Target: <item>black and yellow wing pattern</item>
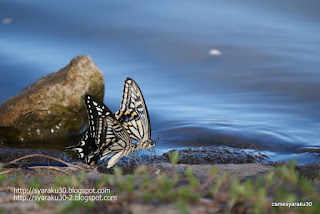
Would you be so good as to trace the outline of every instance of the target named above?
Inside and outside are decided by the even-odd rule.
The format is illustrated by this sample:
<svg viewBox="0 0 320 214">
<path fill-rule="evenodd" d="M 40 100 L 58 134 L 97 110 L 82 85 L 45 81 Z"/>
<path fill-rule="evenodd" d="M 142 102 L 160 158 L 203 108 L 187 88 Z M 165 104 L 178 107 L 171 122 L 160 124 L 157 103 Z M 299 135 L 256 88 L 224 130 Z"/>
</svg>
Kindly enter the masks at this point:
<svg viewBox="0 0 320 214">
<path fill-rule="evenodd" d="M 90 165 L 95 164 L 99 159 L 101 160 L 113 154 L 108 163 L 108 168 L 112 167 L 122 156 L 126 156 L 140 149 L 149 149 L 156 144 L 150 139 L 151 133 L 150 121 L 147 109 L 141 90 L 135 81 L 131 78 L 127 78 L 124 83 L 123 94 L 120 109 L 114 114 L 100 101 L 92 95 L 85 95 L 85 102 L 89 123 L 89 127 L 80 141 L 78 145 L 66 148 L 66 149 L 75 151 L 81 159 L 83 159 Z M 138 141 L 132 145 L 131 139 Z"/>
<path fill-rule="evenodd" d="M 115 116 L 123 125 L 129 133 L 131 138 L 138 141 L 144 141 L 150 138 L 151 134 L 151 130 L 150 121 L 147 108 L 145 102 L 144 98 L 140 89 L 137 83 L 131 78 L 126 78 L 123 89 L 123 94 L 121 103 L 120 108 L 115 114 Z"/>
</svg>

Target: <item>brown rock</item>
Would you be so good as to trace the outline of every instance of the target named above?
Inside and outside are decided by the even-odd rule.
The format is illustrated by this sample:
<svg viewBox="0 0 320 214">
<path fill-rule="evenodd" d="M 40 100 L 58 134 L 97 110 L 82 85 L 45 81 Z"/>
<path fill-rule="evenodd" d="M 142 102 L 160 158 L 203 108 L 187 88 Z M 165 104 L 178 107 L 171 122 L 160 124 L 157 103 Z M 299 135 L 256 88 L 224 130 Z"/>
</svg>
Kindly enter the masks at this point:
<svg viewBox="0 0 320 214">
<path fill-rule="evenodd" d="M 80 131 L 86 126 L 87 118 L 83 98 L 86 93 L 91 94 L 103 100 L 104 94 L 104 81 L 102 73 L 89 56 L 76 56 L 67 66 L 58 71 L 45 76 L 40 79 L 36 82 L 22 90 L 19 94 L 14 97 L 10 98 L 0 106 L 0 137 L 9 140 L 30 140 L 49 139 L 55 137 L 61 137 L 76 133 Z"/>
</svg>

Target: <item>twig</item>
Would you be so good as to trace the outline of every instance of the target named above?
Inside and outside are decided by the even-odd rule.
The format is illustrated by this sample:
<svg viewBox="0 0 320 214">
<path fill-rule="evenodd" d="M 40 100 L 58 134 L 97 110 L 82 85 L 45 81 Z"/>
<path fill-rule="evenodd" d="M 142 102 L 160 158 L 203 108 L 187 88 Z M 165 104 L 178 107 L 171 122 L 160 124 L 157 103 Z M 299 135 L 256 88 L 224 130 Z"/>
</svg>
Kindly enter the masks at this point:
<svg viewBox="0 0 320 214">
<path fill-rule="evenodd" d="M 60 162 L 68 166 L 68 167 L 72 167 L 87 171 L 91 171 L 82 167 L 76 166 L 78 165 L 71 164 L 57 158 L 51 157 L 46 155 L 38 154 L 30 154 L 32 155 L 27 155 L 16 159 L 8 163 L 14 163 L 27 158 L 34 157 L 43 157 L 54 160 L 58 162 Z"/>
<path fill-rule="evenodd" d="M 17 168 L 19 169 L 14 169 L 0 172 L 0 176 L 2 174 L 13 172 L 19 170 L 21 170 L 21 168 Z"/>
<path fill-rule="evenodd" d="M 283 182 L 283 180 L 280 180 L 272 189 L 268 195 L 268 197 L 272 196 L 279 187 Z"/>
<path fill-rule="evenodd" d="M 211 184 L 211 183 L 214 179 L 214 177 L 209 176 L 207 180 L 202 184 L 200 185 L 199 190 L 200 192 L 204 191 L 204 190 L 207 186 Z"/>
<path fill-rule="evenodd" d="M 261 162 L 263 160 L 262 156 L 260 152 L 256 146 L 255 144 L 252 144 L 250 148 L 248 149 L 252 149 L 253 146 L 257 152 L 258 152 L 260 160 Z"/>
<path fill-rule="evenodd" d="M 34 167 L 29 167 L 27 168 L 35 169 L 42 168 L 47 169 L 51 169 L 59 171 L 63 173 L 65 173 L 71 175 L 73 175 L 71 173 L 67 172 L 64 170 L 62 170 L 56 167 L 50 166 L 32 166 Z"/>
</svg>

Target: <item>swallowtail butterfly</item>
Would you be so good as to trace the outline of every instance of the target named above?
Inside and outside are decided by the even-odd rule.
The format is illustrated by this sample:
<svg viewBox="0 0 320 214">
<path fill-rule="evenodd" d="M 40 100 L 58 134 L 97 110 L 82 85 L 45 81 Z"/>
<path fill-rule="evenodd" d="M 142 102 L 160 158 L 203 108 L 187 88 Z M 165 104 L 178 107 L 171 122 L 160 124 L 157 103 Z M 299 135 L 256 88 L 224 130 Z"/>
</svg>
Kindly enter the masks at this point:
<svg viewBox="0 0 320 214">
<path fill-rule="evenodd" d="M 114 153 L 108 163 L 107 169 L 111 167 L 123 156 L 127 156 L 133 152 L 142 149 L 148 149 L 155 146 L 155 142 L 150 139 L 151 135 L 150 121 L 144 99 L 140 89 L 136 82 L 130 78 L 127 78 L 124 83 L 123 94 L 120 110 L 113 115 L 111 111 L 101 102 L 96 98 L 90 95 L 85 95 L 85 103 L 89 120 L 89 128 L 80 141 L 78 145 L 69 147 L 66 149 L 75 151 L 81 159 L 85 159 L 86 163 L 91 164 L 95 164 L 99 158 L 101 160 Z M 137 143 L 132 143 L 131 139 L 137 140 Z"/>
</svg>

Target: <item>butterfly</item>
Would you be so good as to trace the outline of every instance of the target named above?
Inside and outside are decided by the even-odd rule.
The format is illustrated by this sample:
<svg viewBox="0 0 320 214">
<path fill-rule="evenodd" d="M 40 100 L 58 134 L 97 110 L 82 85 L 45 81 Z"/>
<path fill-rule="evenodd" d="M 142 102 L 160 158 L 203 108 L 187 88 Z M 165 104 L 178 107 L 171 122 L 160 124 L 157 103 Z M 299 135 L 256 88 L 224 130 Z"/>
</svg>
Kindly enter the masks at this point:
<svg viewBox="0 0 320 214">
<path fill-rule="evenodd" d="M 144 98 L 140 89 L 137 83 L 131 78 L 127 78 L 124 83 L 122 99 L 121 103 L 120 108 L 115 114 L 116 119 L 122 124 L 129 134 L 132 139 L 138 141 L 138 147 L 141 149 L 147 149 L 150 145 L 154 143 L 151 139 L 151 130 L 150 121 L 146 104 L 145 103 Z"/>
<path fill-rule="evenodd" d="M 155 146 L 155 142 L 151 140 L 151 132 L 150 121 L 146 105 L 140 89 L 136 82 L 130 78 L 127 78 L 124 83 L 123 94 L 120 109 L 114 115 L 105 105 L 92 95 L 85 95 L 85 103 L 89 121 L 89 127 L 83 136 L 78 145 L 65 148 L 68 150 L 72 150 L 76 152 L 80 158 L 85 159 L 86 163 L 92 165 L 96 163 L 98 159 L 102 160 L 112 154 L 115 153 L 109 160 L 107 168 L 111 167 L 123 156 L 127 156 L 136 151 L 143 149 L 148 149 Z M 135 140 L 138 142 L 133 144 L 131 139 Z"/>
</svg>

